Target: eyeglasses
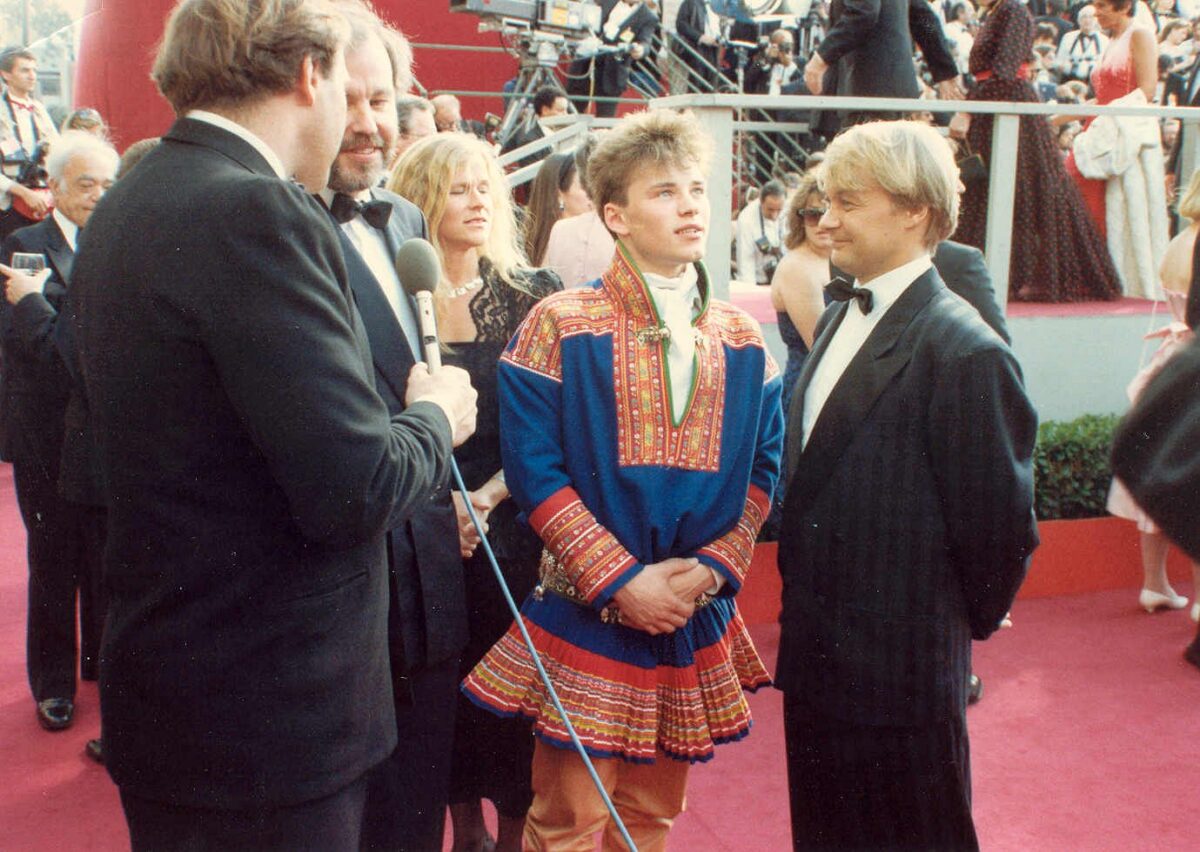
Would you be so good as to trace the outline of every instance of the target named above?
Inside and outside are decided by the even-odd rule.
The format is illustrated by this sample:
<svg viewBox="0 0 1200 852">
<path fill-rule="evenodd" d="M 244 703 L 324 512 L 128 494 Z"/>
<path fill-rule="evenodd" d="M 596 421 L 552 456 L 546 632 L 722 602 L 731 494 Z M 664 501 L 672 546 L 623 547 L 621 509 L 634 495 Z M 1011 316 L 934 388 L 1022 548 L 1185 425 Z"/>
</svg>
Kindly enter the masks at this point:
<svg viewBox="0 0 1200 852">
<path fill-rule="evenodd" d="M 829 208 L 801 208 L 798 212 L 803 219 L 806 225 L 814 226 L 818 225 L 821 219 Z"/>
</svg>

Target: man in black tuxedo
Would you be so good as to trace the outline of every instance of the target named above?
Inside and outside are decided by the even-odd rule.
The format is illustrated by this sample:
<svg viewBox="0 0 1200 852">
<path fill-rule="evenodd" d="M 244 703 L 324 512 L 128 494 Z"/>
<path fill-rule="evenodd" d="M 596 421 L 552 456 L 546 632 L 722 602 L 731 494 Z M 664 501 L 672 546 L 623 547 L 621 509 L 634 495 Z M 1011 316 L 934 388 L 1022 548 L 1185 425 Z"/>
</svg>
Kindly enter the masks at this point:
<svg viewBox="0 0 1200 852">
<path fill-rule="evenodd" d="M 55 204 L 52 214 L 42 221 L 11 233 L 0 250 L 6 264 L 17 252 L 42 256 L 46 271 L 35 276 L 0 266 L 8 278 L 5 302 L 0 302 L 5 393 L 0 412 L 0 456 L 13 463 L 18 503 L 26 529 L 29 572 L 27 627 L 27 671 L 40 725 L 49 730 L 62 730 L 72 723 L 76 685 L 76 596 L 79 592 L 81 675 L 95 681 L 103 616 L 96 535 L 90 514 L 62 497 L 59 474 L 72 479 L 77 472 L 61 467 L 70 378 L 55 342 L 58 317 L 70 285 L 76 240 L 99 199 L 113 182 L 119 156 L 109 144 L 89 134 L 75 132 L 59 138 L 46 164 Z"/>
<path fill-rule="evenodd" d="M 654 33 L 659 24 L 657 15 L 645 2 L 622 0 L 600 0 L 601 12 L 601 30 L 596 34 L 605 53 L 590 59 L 577 59 L 570 65 L 567 89 L 579 113 L 586 111 L 588 102 L 592 97 L 619 98 L 627 88 L 632 64 L 650 54 Z M 596 117 L 612 117 L 616 115 L 618 104 L 612 101 L 596 101 L 595 110 Z"/>
<path fill-rule="evenodd" d="M 1038 539 L 1032 511 L 1032 456 L 1037 422 L 1011 351 L 969 305 L 949 292 L 931 263 L 930 252 L 956 226 L 958 177 L 951 150 L 934 129 L 916 122 L 878 122 L 855 126 L 830 143 L 820 175 L 831 205 L 821 224 L 833 232 L 835 264 L 856 278 L 858 286 L 830 287 L 833 296 L 854 301 L 832 306 L 819 322 L 814 346 L 797 384 L 788 423 L 788 468 L 779 556 L 783 585 L 782 627 L 776 685 L 785 692 L 785 725 L 794 848 L 975 848 L 965 715 L 971 641 L 984 639 L 1001 625 Z"/>
<path fill-rule="evenodd" d="M 445 480 L 433 487 L 407 518 L 388 532 L 389 584 L 389 647 L 399 742 L 389 759 L 373 770 L 368 785 L 362 848 L 386 850 L 441 850 L 446 810 L 458 682 L 458 660 L 467 638 L 466 600 L 456 515 Z M 377 186 L 398 140 L 398 116 L 393 107 L 397 89 L 407 89 L 411 74 L 399 51 L 387 49 L 403 38 L 369 14 L 350 16 L 353 31 L 347 51 L 347 127 L 323 197 L 339 226 L 349 281 L 370 344 L 376 387 L 392 415 L 404 412 L 408 376 L 420 341 L 415 306 L 400 282 L 393 261 L 400 246 L 411 237 L 428 237 L 423 215 L 412 203 Z"/>
<path fill-rule="evenodd" d="M 913 58 L 912 45 L 915 39 L 923 54 L 942 99 L 963 98 L 956 62 L 937 15 L 925 0 L 833 0 L 830 10 L 830 28 L 804 68 L 805 83 L 812 94 L 828 93 L 845 96 L 916 98 L 920 93 Z M 864 112 L 846 114 L 842 127 L 861 122 L 895 117 L 893 113 Z"/>
<path fill-rule="evenodd" d="M 183 0 L 169 17 L 152 75 L 179 117 L 155 149 L 112 189 L 91 218 L 75 263 L 72 301 L 77 346 L 108 499 L 109 526 L 104 568 L 109 601 L 100 675 L 105 764 L 118 784 L 134 850 L 195 848 L 352 849 L 359 847 L 368 772 L 392 753 L 397 737 L 388 652 L 389 587 L 385 536 L 445 484 L 451 448 L 474 430 L 474 394 L 464 371 L 444 368 L 434 377 L 420 365 L 408 377 L 405 412 L 392 417 L 377 393 L 365 330 L 353 300 L 337 229 L 313 193 L 323 189 L 346 128 L 346 20 L 334 5 L 318 0 L 278 0 L 244 8 L 214 0 Z"/>
</svg>

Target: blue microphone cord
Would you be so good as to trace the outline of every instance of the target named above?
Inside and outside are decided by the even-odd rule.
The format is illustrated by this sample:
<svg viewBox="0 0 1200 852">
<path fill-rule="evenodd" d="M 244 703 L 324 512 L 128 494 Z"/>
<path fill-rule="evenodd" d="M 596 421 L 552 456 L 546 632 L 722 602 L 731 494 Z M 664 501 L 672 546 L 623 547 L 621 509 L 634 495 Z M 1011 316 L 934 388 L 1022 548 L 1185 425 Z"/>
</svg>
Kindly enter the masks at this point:
<svg viewBox="0 0 1200 852">
<path fill-rule="evenodd" d="M 456 488 L 461 494 L 469 516 L 479 535 L 486 555 L 507 604 L 524 641 L 531 654 L 538 673 L 546 689 L 551 702 L 563 721 L 573 746 L 581 757 L 590 776 L 622 838 L 631 852 L 638 852 L 628 832 L 564 709 L 528 632 L 522 616 L 491 548 L 482 525 L 469 499 L 469 493 L 462 479 L 456 460 L 451 456 L 451 467 Z"/>
</svg>

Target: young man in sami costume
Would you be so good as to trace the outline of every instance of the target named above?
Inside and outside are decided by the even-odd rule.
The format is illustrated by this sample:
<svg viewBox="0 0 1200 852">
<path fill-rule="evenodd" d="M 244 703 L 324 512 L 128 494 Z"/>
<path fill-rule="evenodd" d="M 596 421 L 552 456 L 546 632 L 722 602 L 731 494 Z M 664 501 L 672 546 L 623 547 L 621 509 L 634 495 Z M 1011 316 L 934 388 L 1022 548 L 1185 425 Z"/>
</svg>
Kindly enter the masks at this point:
<svg viewBox="0 0 1200 852">
<path fill-rule="evenodd" d="M 689 765 L 712 757 L 715 745 L 745 737 L 752 723 L 744 692 L 770 682 L 733 601 L 748 572 L 755 540 L 777 481 L 782 440 L 781 381 L 755 320 L 726 303 L 713 300 L 703 264 L 710 208 L 705 185 L 712 144 L 692 115 L 658 110 L 628 117 L 601 141 L 588 164 L 589 190 L 618 246 L 609 270 L 591 286 L 549 296 L 531 312 L 499 363 L 503 457 L 508 486 L 545 544 L 540 584 L 524 605 L 524 619 L 571 720 L 639 850 L 663 849 L 672 821 L 683 810 Z M 536 672 L 531 657 L 514 625 L 463 683 L 467 695 L 498 714 L 530 718 L 538 738 L 533 765 L 534 800 L 524 831 L 528 849 L 593 849 L 594 834 L 604 828 L 606 848 L 624 847 Z"/>
</svg>

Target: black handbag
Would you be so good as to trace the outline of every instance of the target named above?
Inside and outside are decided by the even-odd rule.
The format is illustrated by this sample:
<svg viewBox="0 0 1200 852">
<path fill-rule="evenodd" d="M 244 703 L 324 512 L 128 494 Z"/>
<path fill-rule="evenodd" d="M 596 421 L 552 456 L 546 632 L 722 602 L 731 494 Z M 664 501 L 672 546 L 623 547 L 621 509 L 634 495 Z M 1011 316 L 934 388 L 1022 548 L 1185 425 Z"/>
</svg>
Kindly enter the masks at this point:
<svg viewBox="0 0 1200 852">
<path fill-rule="evenodd" d="M 988 168 L 981 155 L 972 151 L 970 146 L 966 139 L 961 140 L 963 154 L 956 161 L 959 168 L 960 178 L 964 185 L 986 181 L 988 177 Z"/>
</svg>

